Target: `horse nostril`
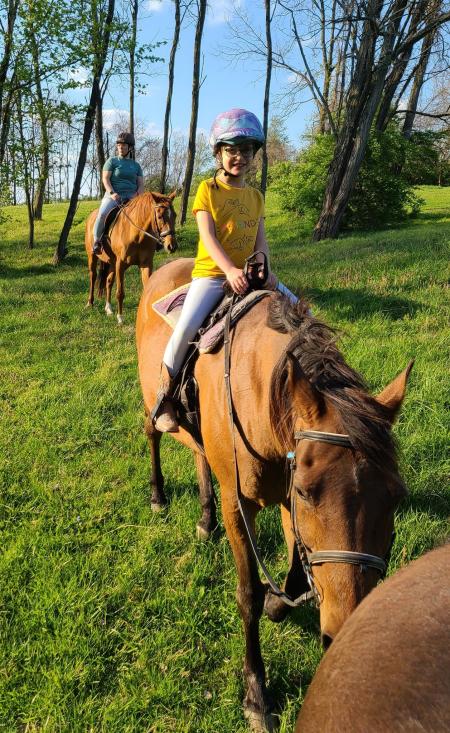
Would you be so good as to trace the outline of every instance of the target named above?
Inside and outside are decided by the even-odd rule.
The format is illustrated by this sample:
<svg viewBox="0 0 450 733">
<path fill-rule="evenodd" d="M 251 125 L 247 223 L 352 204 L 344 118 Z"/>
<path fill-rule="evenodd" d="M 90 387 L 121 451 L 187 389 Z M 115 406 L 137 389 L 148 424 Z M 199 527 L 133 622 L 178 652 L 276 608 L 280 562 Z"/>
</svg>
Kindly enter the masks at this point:
<svg viewBox="0 0 450 733">
<path fill-rule="evenodd" d="M 326 651 L 329 648 L 333 640 L 333 638 L 329 635 L 324 633 L 321 635 L 321 639 L 323 647 Z"/>
</svg>

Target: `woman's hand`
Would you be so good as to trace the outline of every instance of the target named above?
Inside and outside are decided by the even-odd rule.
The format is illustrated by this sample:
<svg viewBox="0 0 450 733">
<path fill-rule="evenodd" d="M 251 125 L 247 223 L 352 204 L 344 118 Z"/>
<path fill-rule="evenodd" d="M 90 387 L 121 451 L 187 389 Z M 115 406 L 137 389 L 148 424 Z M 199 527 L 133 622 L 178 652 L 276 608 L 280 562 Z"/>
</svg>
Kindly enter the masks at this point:
<svg viewBox="0 0 450 733">
<path fill-rule="evenodd" d="M 232 289 L 235 294 L 244 295 L 248 289 L 248 282 L 243 270 L 236 267 L 231 267 L 226 273 L 226 278 Z"/>
<path fill-rule="evenodd" d="M 121 201 L 121 196 L 116 192 L 115 192 L 111 194 L 112 201 L 113 200 L 118 203 Z"/>
</svg>

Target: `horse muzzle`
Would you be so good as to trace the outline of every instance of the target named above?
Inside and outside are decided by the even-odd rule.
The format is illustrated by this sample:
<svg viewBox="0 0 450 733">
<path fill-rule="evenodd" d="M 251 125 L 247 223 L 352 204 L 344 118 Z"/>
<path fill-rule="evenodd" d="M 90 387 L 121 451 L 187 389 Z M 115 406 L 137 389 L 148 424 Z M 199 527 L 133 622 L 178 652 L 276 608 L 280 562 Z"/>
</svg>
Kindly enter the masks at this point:
<svg viewBox="0 0 450 733">
<path fill-rule="evenodd" d="M 178 245 L 175 233 L 171 230 L 169 231 L 164 231 L 159 234 L 159 238 L 164 248 L 167 253 L 172 253 L 176 251 L 178 247 Z"/>
</svg>

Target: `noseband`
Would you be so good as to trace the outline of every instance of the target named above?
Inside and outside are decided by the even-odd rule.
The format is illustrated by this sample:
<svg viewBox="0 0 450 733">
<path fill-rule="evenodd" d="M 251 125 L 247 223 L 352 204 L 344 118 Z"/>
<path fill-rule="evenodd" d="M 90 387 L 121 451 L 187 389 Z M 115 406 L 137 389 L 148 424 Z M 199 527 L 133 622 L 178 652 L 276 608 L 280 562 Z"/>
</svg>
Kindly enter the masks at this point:
<svg viewBox="0 0 450 733">
<path fill-rule="evenodd" d="M 369 567 L 376 569 L 380 574 L 382 578 L 385 576 L 391 548 L 394 537 L 392 539 L 386 558 L 366 553 L 341 550 L 329 550 L 309 552 L 302 538 L 298 528 L 294 484 L 294 478 L 296 466 L 295 457 L 295 452 L 288 452 L 287 457 L 290 462 L 291 477 L 289 490 L 291 506 L 291 524 L 304 571 L 317 606 L 321 603 L 322 599 L 313 578 L 312 566 L 328 563 L 341 563 L 358 565 L 364 573 Z M 294 434 L 296 443 L 303 439 L 335 445 L 345 448 L 354 449 L 348 435 L 331 433 L 319 431 L 299 431 Z"/>
</svg>

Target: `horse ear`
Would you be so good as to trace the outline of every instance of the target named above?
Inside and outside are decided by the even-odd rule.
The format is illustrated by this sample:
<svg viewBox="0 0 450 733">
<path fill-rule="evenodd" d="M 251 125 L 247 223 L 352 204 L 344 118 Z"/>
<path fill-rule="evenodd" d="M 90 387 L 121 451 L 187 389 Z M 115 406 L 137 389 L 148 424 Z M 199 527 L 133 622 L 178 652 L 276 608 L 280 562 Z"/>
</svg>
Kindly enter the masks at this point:
<svg viewBox="0 0 450 733">
<path fill-rule="evenodd" d="M 168 193 L 168 198 L 172 200 L 176 197 L 177 193 L 177 192 L 176 188 L 174 191 L 169 194 Z"/>
<path fill-rule="evenodd" d="M 308 382 L 299 366 L 298 361 L 290 352 L 287 352 L 287 378 L 294 407 L 296 413 L 307 421 L 308 423 L 313 424 L 317 416 L 321 409 L 321 400 L 319 395 L 312 385 Z"/>
<path fill-rule="evenodd" d="M 408 379 L 414 363 L 414 361 L 410 361 L 407 367 L 376 397 L 376 400 L 386 408 L 387 408 L 390 414 L 390 419 L 392 423 L 394 422 L 402 404 L 406 391 L 406 387 Z"/>
</svg>

